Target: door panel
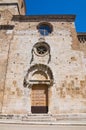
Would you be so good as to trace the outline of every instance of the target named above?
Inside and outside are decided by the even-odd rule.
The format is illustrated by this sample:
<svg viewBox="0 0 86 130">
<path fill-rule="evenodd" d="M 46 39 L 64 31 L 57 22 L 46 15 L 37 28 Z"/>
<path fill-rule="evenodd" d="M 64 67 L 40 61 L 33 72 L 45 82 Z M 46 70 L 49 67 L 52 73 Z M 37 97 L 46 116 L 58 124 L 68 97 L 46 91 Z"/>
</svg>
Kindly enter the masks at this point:
<svg viewBox="0 0 86 130">
<path fill-rule="evenodd" d="M 33 85 L 32 88 L 32 94 L 31 98 L 32 100 L 32 104 L 31 109 L 32 113 L 47 113 L 48 111 L 48 86 L 46 85 Z"/>
</svg>

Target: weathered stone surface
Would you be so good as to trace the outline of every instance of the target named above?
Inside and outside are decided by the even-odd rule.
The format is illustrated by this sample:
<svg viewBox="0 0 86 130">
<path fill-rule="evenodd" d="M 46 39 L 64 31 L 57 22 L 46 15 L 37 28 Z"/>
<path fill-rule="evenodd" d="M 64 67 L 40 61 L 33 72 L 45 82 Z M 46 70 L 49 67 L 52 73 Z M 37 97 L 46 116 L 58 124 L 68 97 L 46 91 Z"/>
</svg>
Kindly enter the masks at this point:
<svg viewBox="0 0 86 130">
<path fill-rule="evenodd" d="M 43 21 L 46 21 L 45 17 L 42 16 L 40 21 L 36 19 L 32 15 L 32 20 L 28 18 L 26 17 L 27 21 L 23 19 L 23 15 L 22 17 L 23 21 L 14 19 L 11 22 L 12 14 L 8 13 L 7 20 L 10 23 L 4 23 L 6 25 L 14 25 L 14 28 L 9 29 L 9 28 L 5 29 L 3 28 L 0 32 L 0 96 L 1 94 L 0 103 L 0 109 L 2 114 L 7 114 L 11 115 L 16 114 L 30 114 L 31 112 L 31 102 L 32 85 L 35 84 L 46 84 L 49 86 L 48 89 L 48 112 L 53 114 L 80 113 L 86 113 L 86 65 L 85 50 L 83 46 L 86 44 L 82 45 L 79 41 L 77 37 L 77 33 L 76 33 L 73 20 L 68 22 L 69 16 L 68 19 L 62 16 L 57 17 L 57 21 L 55 16 L 51 19 L 47 17 L 47 22 L 48 22 L 53 26 L 53 30 L 52 33 L 47 36 L 41 36 L 37 28 L 38 25 L 42 20 L 43 17 Z M 50 49 L 48 53 L 44 56 L 40 56 L 35 53 L 34 51 L 34 47 L 36 43 L 41 42 L 45 42 L 45 43 L 49 45 Z M 3 17 L 0 22 L 4 21 Z M 2 15 L 3 16 L 3 12 Z"/>
<path fill-rule="evenodd" d="M 25 15 L 25 4 L 23 0 L 0 0 L 0 11 L 7 10 L 9 10 L 13 15 L 17 15 L 22 14 L 20 15 Z"/>
</svg>

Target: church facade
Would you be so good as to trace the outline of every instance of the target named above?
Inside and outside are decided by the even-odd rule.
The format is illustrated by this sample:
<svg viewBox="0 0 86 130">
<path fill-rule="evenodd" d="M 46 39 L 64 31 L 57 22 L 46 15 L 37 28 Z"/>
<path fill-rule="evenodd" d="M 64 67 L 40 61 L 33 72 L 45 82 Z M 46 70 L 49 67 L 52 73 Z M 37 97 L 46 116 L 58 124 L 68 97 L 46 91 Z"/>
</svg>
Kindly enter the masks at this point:
<svg viewBox="0 0 86 130">
<path fill-rule="evenodd" d="M 74 15 L 51 15 L 29 16 L 25 16 L 25 4 L 23 0 L 0 0 L 0 114 L 5 115 L 40 114 L 50 114 L 54 115 L 65 114 L 63 115 L 70 114 L 74 114 L 79 115 L 86 114 L 86 33 L 77 33 L 74 25 L 75 17 Z"/>
</svg>

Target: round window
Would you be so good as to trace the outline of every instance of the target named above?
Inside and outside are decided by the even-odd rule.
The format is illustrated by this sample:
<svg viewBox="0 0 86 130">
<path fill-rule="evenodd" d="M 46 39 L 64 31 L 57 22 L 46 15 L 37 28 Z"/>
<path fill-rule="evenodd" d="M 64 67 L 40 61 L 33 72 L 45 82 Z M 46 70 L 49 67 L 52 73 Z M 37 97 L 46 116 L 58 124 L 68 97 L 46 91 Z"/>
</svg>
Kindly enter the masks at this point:
<svg viewBox="0 0 86 130">
<path fill-rule="evenodd" d="M 45 36 L 49 35 L 52 31 L 52 25 L 50 23 L 42 22 L 44 23 L 40 23 L 37 28 L 41 35 Z"/>
<path fill-rule="evenodd" d="M 39 56 L 46 56 L 44 55 L 48 54 L 49 50 L 49 46 L 45 43 L 41 42 L 43 43 L 38 43 L 34 46 L 34 50 L 35 54 L 37 54 Z"/>
<path fill-rule="evenodd" d="M 47 52 L 47 48 L 45 46 L 41 45 L 37 47 L 37 53 L 40 54 L 45 54 Z"/>
</svg>

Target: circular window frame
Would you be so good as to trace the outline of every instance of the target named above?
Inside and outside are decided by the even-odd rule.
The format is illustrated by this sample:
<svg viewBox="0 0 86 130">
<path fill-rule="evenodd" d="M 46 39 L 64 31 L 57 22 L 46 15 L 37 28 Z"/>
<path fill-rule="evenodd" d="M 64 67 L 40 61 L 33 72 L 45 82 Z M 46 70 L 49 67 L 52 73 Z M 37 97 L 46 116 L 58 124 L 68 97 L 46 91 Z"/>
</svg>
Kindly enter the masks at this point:
<svg viewBox="0 0 86 130">
<path fill-rule="evenodd" d="M 53 31 L 53 27 L 51 23 L 46 22 L 42 22 L 40 23 L 39 23 L 37 27 L 38 31 L 40 34 L 40 35 L 45 36 L 46 36 L 50 35 Z M 42 34 L 43 33 L 39 31 L 41 31 L 41 28 L 40 30 L 41 26 L 45 26 L 49 28 L 49 30 L 47 34 Z"/>
<path fill-rule="evenodd" d="M 40 57 L 43 57 L 49 54 L 50 48 L 48 44 L 44 42 L 40 42 L 36 43 L 33 49 L 35 54 Z M 41 46 L 46 48 L 47 51 L 43 54 L 40 54 L 37 50 L 38 47 L 42 47 Z"/>
</svg>

